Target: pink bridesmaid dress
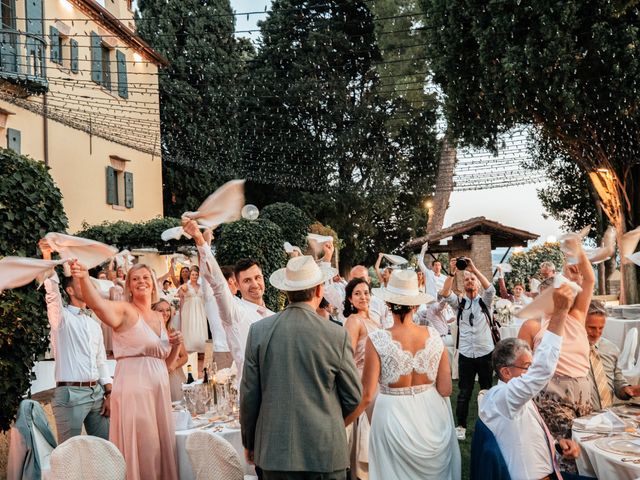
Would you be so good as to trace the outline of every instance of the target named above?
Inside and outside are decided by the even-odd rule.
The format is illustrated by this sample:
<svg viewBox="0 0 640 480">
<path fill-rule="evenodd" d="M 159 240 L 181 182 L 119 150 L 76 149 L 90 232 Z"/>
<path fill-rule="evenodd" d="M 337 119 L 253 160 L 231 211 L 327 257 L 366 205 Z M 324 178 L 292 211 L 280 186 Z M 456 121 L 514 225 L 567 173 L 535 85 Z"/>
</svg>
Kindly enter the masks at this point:
<svg viewBox="0 0 640 480">
<path fill-rule="evenodd" d="M 127 480 L 174 480 L 178 478 L 174 425 L 171 409 L 171 402 L 169 380 L 165 361 L 171 349 L 165 327 L 163 325 L 160 338 L 140 316 L 137 323 L 127 331 L 113 331 L 113 344 L 114 356 L 118 360 L 115 372 L 111 400 L 110 441 L 116 445 L 126 460 Z"/>
</svg>

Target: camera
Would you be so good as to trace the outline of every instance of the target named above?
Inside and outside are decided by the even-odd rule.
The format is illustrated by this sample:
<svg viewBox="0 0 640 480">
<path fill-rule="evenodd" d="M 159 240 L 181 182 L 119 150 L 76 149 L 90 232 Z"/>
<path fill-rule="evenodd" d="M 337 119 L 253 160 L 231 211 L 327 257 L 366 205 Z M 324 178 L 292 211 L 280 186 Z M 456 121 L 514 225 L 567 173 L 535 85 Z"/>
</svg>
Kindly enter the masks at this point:
<svg viewBox="0 0 640 480">
<path fill-rule="evenodd" d="M 460 257 L 456 259 L 456 266 L 457 270 L 464 270 L 468 267 L 469 263 L 469 260 L 465 257 Z"/>
</svg>

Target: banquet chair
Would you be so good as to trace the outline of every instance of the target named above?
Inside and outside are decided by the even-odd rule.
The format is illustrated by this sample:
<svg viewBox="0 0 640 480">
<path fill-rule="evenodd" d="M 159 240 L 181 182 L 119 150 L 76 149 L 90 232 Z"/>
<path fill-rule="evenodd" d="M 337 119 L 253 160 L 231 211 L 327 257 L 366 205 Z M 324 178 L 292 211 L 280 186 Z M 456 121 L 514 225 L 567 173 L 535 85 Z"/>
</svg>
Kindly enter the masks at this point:
<svg viewBox="0 0 640 480">
<path fill-rule="evenodd" d="M 186 448 L 196 480 L 244 480 L 257 479 L 257 477 L 248 475 L 244 475 L 243 469 L 239 455 L 231 444 L 219 435 L 198 431 L 190 435 L 187 439 L 186 444 Z"/>
<path fill-rule="evenodd" d="M 86 435 L 81 435 L 70 438 L 58 446 L 52 453 L 50 459 L 51 472 L 49 478 L 57 480 L 125 480 L 126 472 L 126 466 L 123 456 L 113 443 L 98 437 Z"/>
<path fill-rule="evenodd" d="M 632 328 L 627 332 L 622 351 L 618 359 L 618 365 L 623 371 L 633 369 L 637 362 L 635 353 L 638 345 L 638 328 Z"/>
<path fill-rule="evenodd" d="M 483 389 L 478 392 L 477 401 L 478 410 L 478 414 L 480 413 L 481 403 L 484 398 L 485 395 L 488 390 L 487 389 Z"/>
</svg>

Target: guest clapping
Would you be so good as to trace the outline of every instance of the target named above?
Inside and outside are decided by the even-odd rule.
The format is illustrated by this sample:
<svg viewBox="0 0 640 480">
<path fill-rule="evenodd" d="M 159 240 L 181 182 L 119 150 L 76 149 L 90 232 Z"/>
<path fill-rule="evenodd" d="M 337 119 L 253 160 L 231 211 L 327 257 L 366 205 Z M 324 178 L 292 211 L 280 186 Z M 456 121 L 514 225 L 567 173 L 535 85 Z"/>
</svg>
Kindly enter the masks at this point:
<svg viewBox="0 0 640 480">
<path fill-rule="evenodd" d="M 182 342 L 179 347 L 179 352 L 177 356 L 173 358 L 171 363 L 167 362 L 167 367 L 169 374 L 169 381 L 172 401 L 177 401 L 181 400 L 183 396 L 182 389 L 182 384 L 186 382 L 186 376 L 182 368 L 188 362 L 188 355 Z M 168 332 L 173 332 L 174 329 L 170 326 L 173 314 L 173 307 L 167 300 L 161 299 L 153 305 L 152 309 L 162 315 L 165 328 Z"/>
</svg>

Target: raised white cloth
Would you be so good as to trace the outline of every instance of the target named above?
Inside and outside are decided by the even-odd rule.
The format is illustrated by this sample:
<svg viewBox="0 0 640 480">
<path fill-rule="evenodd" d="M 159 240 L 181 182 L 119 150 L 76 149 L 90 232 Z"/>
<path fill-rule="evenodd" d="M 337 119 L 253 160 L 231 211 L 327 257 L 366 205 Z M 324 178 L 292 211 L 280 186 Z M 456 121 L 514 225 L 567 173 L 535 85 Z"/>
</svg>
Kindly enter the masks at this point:
<svg viewBox="0 0 640 480">
<path fill-rule="evenodd" d="M 634 260 L 629 258 L 635 250 L 640 240 L 640 226 L 628 232 L 623 235 L 620 241 L 619 249 L 621 258 L 623 263 L 627 263 Z"/>
<path fill-rule="evenodd" d="M 76 259 L 90 269 L 104 262 L 118 253 L 116 248 L 97 241 L 59 233 L 50 232 L 45 235 L 46 239 L 53 251 L 57 251 L 62 259 Z"/>
<path fill-rule="evenodd" d="M 48 277 L 52 275 L 55 267 L 66 262 L 66 260 L 47 260 L 25 257 L 6 256 L 0 260 L 0 292 L 7 289 L 17 288 L 28 284 L 36 279 L 41 283 Z"/>
<path fill-rule="evenodd" d="M 510 477 L 514 480 L 526 480 L 544 477 L 554 472 L 546 434 L 540 423 L 541 420 L 532 399 L 544 388 L 553 375 L 560 353 L 563 338 L 547 330 L 535 352 L 532 364 L 526 373 L 505 383 L 500 381 L 486 393 L 479 406 L 479 417 L 495 436 L 509 471 Z"/>
<path fill-rule="evenodd" d="M 570 286 L 574 292 L 574 295 L 582 291 L 581 287 L 574 282 L 569 280 L 561 274 L 556 274 L 554 278 L 554 283 L 553 288 L 548 288 L 537 296 L 534 300 L 519 311 L 518 316 L 522 318 L 532 319 L 535 318 L 541 318 L 545 316 L 550 316 L 553 311 L 553 290 L 560 287 L 562 284 L 566 284 Z"/>
</svg>

